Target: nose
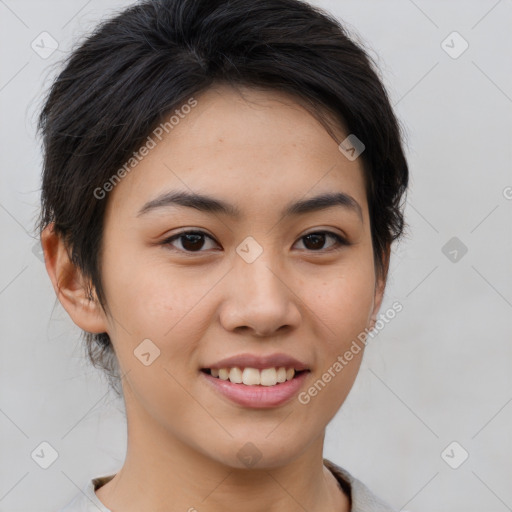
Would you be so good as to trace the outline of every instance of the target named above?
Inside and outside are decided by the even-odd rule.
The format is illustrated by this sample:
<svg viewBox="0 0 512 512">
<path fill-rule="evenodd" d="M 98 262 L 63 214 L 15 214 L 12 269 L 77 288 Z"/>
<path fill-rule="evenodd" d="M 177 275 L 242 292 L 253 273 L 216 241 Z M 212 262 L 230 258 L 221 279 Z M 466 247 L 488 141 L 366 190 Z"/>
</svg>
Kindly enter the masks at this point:
<svg viewBox="0 0 512 512">
<path fill-rule="evenodd" d="M 236 332 L 250 331 L 254 336 L 265 337 L 295 329 L 301 321 L 300 300 L 290 280 L 280 266 L 270 264 L 270 258 L 264 257 L 265 252 L 252 263 L 248 263 L 240 258 L 234 263 L 235 268 L 228 274 L 229 278 L 224 284 L 226 290 L 220 312 L 220 321 L 226 330 Z"/>
</svg>

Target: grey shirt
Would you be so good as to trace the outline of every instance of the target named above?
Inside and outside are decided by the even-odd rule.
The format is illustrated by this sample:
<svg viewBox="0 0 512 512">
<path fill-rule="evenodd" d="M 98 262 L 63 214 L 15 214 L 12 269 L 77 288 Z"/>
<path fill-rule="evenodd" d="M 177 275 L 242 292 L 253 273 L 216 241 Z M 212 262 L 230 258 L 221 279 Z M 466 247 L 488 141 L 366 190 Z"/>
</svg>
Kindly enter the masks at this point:
<svg viewBox="0 0 512 512">
<path fill-rule="evenodd" d="M 342 489 L 351 498 L 351 512 L 396 512 L 391 508 L 378 498 L 360 481 L 352 476 L 349 472 L 324 458 L 324 465 L 333 473 Z M 58 512 L 111 512 L 99 499 L 94 491 L 112 479 L 116 474 L 110 474 L 96 477 L 89 481 L 75 498 L 63 508 Z"/>
</svg>

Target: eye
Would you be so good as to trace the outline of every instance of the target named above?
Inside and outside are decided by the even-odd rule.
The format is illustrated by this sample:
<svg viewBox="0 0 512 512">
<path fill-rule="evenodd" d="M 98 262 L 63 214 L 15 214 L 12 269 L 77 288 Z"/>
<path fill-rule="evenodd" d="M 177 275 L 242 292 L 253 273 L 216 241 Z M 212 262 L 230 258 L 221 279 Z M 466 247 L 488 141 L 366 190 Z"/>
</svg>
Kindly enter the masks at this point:
<svg viewBox="0 0 512 512">
<path fill-rule="evenodd" d="M 216 244 L 213 238 L 203 231 L 194 230 L 192 231 L 184 231 L 176 234 L 166 239 L 161 244 L 165 246 L 171 246 L 182 252 L 189 253 L 198 252 L 206 252 L 201 250 L 205 248 L 205 240 L 208 239 Z M 350 245 L 343 237 L 335 233 L 327 231 L 317 231 L 305 235 L 298 240 L 300 241 L 305 240 L 304 244 L 307 250 L 315 252 L 319 252 L 325 250 L 324 246 L 328 238 L 335 241 L 326 249 Z M 181 248 L 174 245 L 177 240 Z"/>
<path fill-rule="evenodd" d="M 174 235 L 167 239 L 162 242 L 162 245 L 169 246 L 167 245 L 173 246 L 174 241 L 179 241 L 181 248 L 176 248 L 183 252 L 205 252 L 200 250 L 205 246 L 205 237 L 212 241 L 214 239 L 202 231 L 185 231 Z"/>
<path fill-rule="evenodd" d="M 326 231 L 316 231 L 303 236 L 299 239 L 305 241 L 304 245 L 309 249 L 313 251 L 318 251 L 322 250 L 327 238 L 331 238 L 335 242 L 329 246 L 330 248 L 350 245 L 344 238 L 337 234 L 332 232 Z"/>
</svg>

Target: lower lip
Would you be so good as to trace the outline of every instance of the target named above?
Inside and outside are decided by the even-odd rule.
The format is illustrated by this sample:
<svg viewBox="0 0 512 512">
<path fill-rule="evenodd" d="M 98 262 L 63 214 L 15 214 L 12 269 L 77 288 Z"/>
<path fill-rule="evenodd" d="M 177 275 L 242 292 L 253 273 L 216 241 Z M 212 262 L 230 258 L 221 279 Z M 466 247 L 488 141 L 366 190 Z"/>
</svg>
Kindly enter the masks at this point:
<svg viewBox="0 0 512 512">
<path fill-rule="evenodd" d="M 302 372 L 291 380 L 271 386 L 255 385 L 249 385 L 233 383 L 228 380 L 223 380 L 201 371 L 202 375 L 211 386 L 235 403 L 246 407 L 257 408 L 262 408 L 277 407 L 285 403 L 297 394 L 309 372 L 307 371 Z"/>
</svg>

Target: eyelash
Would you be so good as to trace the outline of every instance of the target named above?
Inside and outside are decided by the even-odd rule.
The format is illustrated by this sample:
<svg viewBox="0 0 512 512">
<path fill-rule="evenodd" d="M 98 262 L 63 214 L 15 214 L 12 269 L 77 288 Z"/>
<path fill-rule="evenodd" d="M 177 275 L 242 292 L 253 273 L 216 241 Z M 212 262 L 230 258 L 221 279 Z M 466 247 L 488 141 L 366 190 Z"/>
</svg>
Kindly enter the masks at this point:
<svg viewBox="0 0 512 512">
<path fill-rule="evenodd" d="M 306 250 L 307 252 L 316 253 L 329 252 L 338 250 L 345 246 L 351 245 L 345 238 L 331 231 L 315 231 L 306 234 L 299 238 L 299 241 L 306 237 L 312 235 L 324 234 L 335 239 L 336 243 L 327 250 L 318 249 L 320 250 Z M 166 246 L 171 246 L 172 242 L 186 235 L 194 234 L 195 235 L 202 235 L 215 241 L 210 235 L 203 231 L 193 230 L 185 231 L 175 234 L 161 242 L 161 245 Z M 207 251 L 202 250 L 196 251 L 190 251 L 173 248 L 177 251 L 187 254 L 199 254 Z"/>
</svg>

